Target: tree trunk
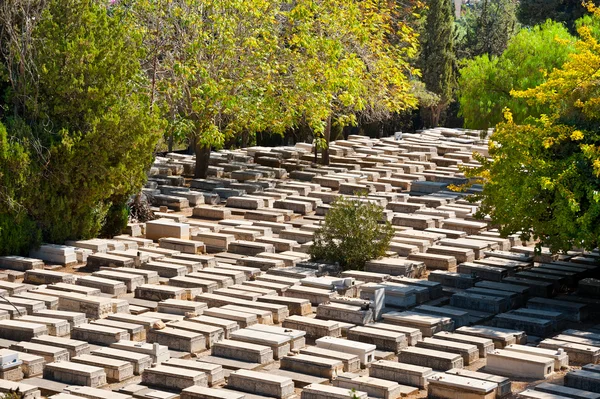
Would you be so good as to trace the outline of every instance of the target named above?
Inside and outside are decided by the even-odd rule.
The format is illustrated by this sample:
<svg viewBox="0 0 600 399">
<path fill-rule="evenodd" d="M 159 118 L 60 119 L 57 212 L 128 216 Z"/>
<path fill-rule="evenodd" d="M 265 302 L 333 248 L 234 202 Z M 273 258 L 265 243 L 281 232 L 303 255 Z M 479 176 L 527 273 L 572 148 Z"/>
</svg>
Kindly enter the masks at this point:
<svg viewBox="0 0 600 399">
<path fill-rule="evenodd" d="M 243 131 L 242 134 L 242 139 L 241 148 L 247 148 L 248 146 L 249 138 L 249 134 L 247 131 Z"/>
<path fill-rule="evenodd" d="M 173 141 L 174 141 L 173 137 L 173 133 L 171 132 L 168 137 L 168 152 L 172 152 L 173 150 Z"/>
<path fill-rule="evenodd" d="M 318 142 L 318 138 L 315 134 L 314 141 L 314 163 L 317 164 L 318 162 L 318 148 L 317 144 Z"/>
<path fill-rule="evenodd" d="M 329 147 L 331 132 L 331 116 L 329 116 L 327 120 L 326 128 L 325 129 L 324 136 L 326 144 L 326 146 L 322 151 L 322 164 L 325 165 L 329 165 L 330 162 L 329 157 Z"/>
<path fill-rule="evenodd" d="M 195 147 L 196 162 L 195 165 L 195 172 L 194 174 L 195 178 L 200 178 L 205 179 L 207 176 L 211 147 L 206 145 L 201 144 L 196 142 Z"/>
</svg>

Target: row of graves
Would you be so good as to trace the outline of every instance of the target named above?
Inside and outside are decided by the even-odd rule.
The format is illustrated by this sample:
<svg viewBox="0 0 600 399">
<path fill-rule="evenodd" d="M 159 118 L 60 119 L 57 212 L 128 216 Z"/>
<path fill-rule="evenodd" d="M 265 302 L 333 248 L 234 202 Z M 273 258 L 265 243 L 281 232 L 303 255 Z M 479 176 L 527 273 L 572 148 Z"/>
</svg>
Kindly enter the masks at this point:
<svg viewBox="0 0 600 399">
<path fill-rule="evenodd" d="M 447 186 L 467 183 L 460 165 L 477 165 L 472 152 L 487 156 L 486 145 L 475 132 L 437 128 L 397 139 L 369 139 L 358 135 L 331 144 L 331 166 L 314 166 L 310 145 L 213 152 L 209 179 L 190 179 L 194 158 L 174 153 L 156 161 L 145 191 L 155 206 L 156 220 L 129 225 L 127 233 L 110 239 L 96 239 L 42 246 L 27 257 L 0 257 L 0 393 L 18 389 L 26 398 L 203 399 L 301 398 L 306 399 L 431 397 L 444 399 L 467 398 L 600 399 L 600 281 L 596 279 L 600 252 L 574 252 L 556 256 L 546 250 L 534 252 L 534 242 L 522 242 L 517 235 L 503 238 L 486 220 L 475 220 L 477 206 Z M 341 195 L 352 197 L 363 190 L 369 194 L 357 199 L 379 203 L 396 230 L 386 257 L 368 262 L 364 271 L 340 271 L 338 266 L 311 261 L 307 254 L 314 235 L 333 201 Z"/>
</svg>

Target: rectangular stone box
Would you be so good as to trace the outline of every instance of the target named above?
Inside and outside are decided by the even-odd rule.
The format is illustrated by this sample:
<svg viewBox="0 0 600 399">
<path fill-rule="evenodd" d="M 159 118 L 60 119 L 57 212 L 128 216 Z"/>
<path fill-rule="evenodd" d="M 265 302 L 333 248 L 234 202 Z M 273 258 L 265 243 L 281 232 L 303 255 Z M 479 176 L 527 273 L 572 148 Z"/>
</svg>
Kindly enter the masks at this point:
<svg viewBox="0 0 600 399">
<path fill-rule="evenodd" d="M 254 308 L 248 308 L 240 306 L 234 305 L 227 305 L 220 308 L 228 311 L 232 311 L 246 313 L 257 316 L 257 321 L 261 324 L 268 325 L 273 325 L 272 317 L 272 313 L 267 310 L 258 309 Z"/>
<path fill-rule="evenodd" d="M 160 330 L 152 329 L 147 332 L 147 341 L 150 343 L 158 343 L 167 347 L 172 350 L 194 353 L 200 352 L 206 349 L 206 338 L 201 334 L 185 330 L 176 329 L 168 327 Z"/>
<path fill-rule="evenodd" d="M 190 322 L 221 328 L 224 332 L 225 339 L 229 339 L 232 332 L 239 330 L 239 325 L 235 322 L 230 320 L 202 315 L 203 316 L 194 317 L 187 320 Z"/>
<path fill-rule="evenodd" d="M 104 369 L 98 367 L 68 362 L 60 362 L 56 363 L 48 363 L 44 368 L 44 378 L 67 384 L 87 386 L 96 388 L 106 385 L 107 381 Z"/>
<path fill-rule="evenodd" d="M 203 292 L 207 293 L 211 293 L 218 288 L 218 282 L 214 281 L 191 277 L 181 277 L 174 277 L 169 279 L 169 285 L 171 286 L 183 288 L 200 288 Z"/>
<path fill-rule="evenodd" d="M 232 340 L 256 344 L 258 345 L 270 347 L 273 352 L 273 359 L 278 360 L 287 355 L 290 351 L 290 346 L 291 338 L 281 335 L 276 335 L 271 333 L 248 329 L 243 329 L 234 332 L 230 335 Z"/>
<path fill-rule="evenodd" d="M 99 367 L 103 368 L 106 373 L 107 381 L 120 382 L 128 378 L 133 377 L 134 371 L 133 366 L 130 362 L 116 359 L 102 357 L 94 355 L 82 355 L 77 357 L 72 358 L 70 362 L 91 366 Z"/>
<path fill-rule="evenodd" d="M 457 397 L 465 398 L 480 399 L 496 399 L 498 385 L 492 382 L 474 379 L 458 375 L 439 373 L 428 378 L 428 394 L 430 398 L 449 399 Z"/>
<path fill-rule="evenodd" d="M 487 359 L 486 372 L 508 376 L 514 376 L 522 378 L 544 379 L 553 373 L 554 367 L 554 359 L 546 357 L 542 357 L 524 353 L 508 351 L 499 349 L 488 354 Z"/>
<path fill-rule="evenodd" d="M 174 250 L 179 251 L 183 253 L 194 254 L 200 254 L 204 253 L 206 249 L 204 243 L 199 241 L 184 239 L 166 237 L 159 239 L 159 247 L 162 248 Z"/>
<path fill-rule="evenodd" d="M 44 335 L 33 338 L 31 341 L 33 343 L 43 344 L 48 346 L 66 349 L 71 357 L 79 356 L 83 354 L 90 354 L 90 346 L 88 342 L 68 338 L 60 337 L 56 337 L 47 335 Z"/>
<path fill-rule="evenodd" d="M 10 349 L 20 352 L 27 353 L 43 357 L 47 364 L 48 363 L 65 361 L 69 361 L 69 352 L 65 349 L 59 347 L 51 346 L 44 344 L 23 341 L 18 343 L 10 345 Z"/>
<path fill-rule="evenodd" d="M 593 372 L 585 370 L 576 370 L 570 372 L 566 374 L 565 379 L 565 386 L 572 388 L 599 393 L 600 393 L 600 373 Z"/>
<path fill-rule="evenodd" d="M 210 308 L 204 311 L 204 315 L 212 317 L 216 317 L 230 320 L 234 321 L 240 325 L 240 328 L 245 328 L 252 325 L 258 324 L 258 318 L 254 314 L 235 311 L 230 310 L 226 310 L 222 308 L 214 309 L 215 308 Z"/>
<path fill-rule="evenodd" d="M 47 326 L 43 324 L 24 322 L 17 320 L 2 320 L 2 328 L 0 328 L 0 338 L 16 341 L 29 341 L 33 338 L 38 336 L 47 334 L 48 332 Z"/>
<path fill-rule="evenodd" d="M 485 381 L 497 384 L 496 394 L 496 398 L 503 398 L 508 396 L 512 394 L 511 384 L 511 380 L 508 378 L 491 374 L 476 371 L 472 371 L 465 369 L 452 369 L 445 372 L 447 374 L 457 375 L 477 380 Z"/>
<path fill-rule="evenodd" d="M 397 353 L 408 346 L 407 339 L 404 333 L 367 327 L 358 326 L 349 329 L 347 335 L 349 340 L 361 342 L 375 345 L 379 350 L 386 351 L 390 351 Z"/>
<path fill-rule="evenodd" d="M 143 325 L 125 322 L 113 320 L 101 319 L 92 322 L 92 324 L 105 326 L 124 330 L 128 332 L 130 336 L 130 340 L 135 341 L 146 341 L 146 330 Z"/>
<path fill-rule="evenodd" d="M 600 347 L 590 346 L 591 345 L 580 344 L 552 339 L 546 339 L 540 342 L 539 347 L 549 349 L 555 349 L 553 350 L 563 349 L 568 354 L 570 363 L 574 365 L 583 365 L 591 363 L 594 364 L 600 362 Z"/>
<path fill-rule="evenodd" d="M 174 287 L 162 285 L 144 284 L 144 285 L 137 287 L 135 291 L 135 296 L 136 298 L 154 301 L 160 301 L 168 299 L 184 300 L 187 299 L 187 294 L 185 289 L 178 287 Z"/>
<path fill-rule="evenodd" d="M 165 346 L 157 344 L 143 343 L 131 341 L 121 341 L 110 345 L 111 348 L 138 353 L 150 356 L 154 363 L 162 363 L 170 358 L 170 354 L 169 349 Z"/>
<path fill-rule="evenodd" d="M 416 347 L 409 347 L 399 352 L 398 361 L 403 363 L 407 363 L 424 367 L 428 367 L 435 370 L 445 371 L 454 368 L 463 368 L 464 365 L 462 356 L 457 354 L 422 348 Z"/>
<path fill-rule="evenodd" d="M 272 334 L 282 336 L 290 339 L 290 350 L 293 351 L 298 350 L 306 346 L 306 342 L 305 338 L 306 334 L 304 331 L 286 328 L 270 325 L 257 324 L 247 328 L 248 330 L 252 330 L 260 332 Z"/>
<path fill-rule="evenodd" d="M 205 373 L 207 376 L 209 386 L 213 386 L 221 384 L 225 381 L 223 367 L 219 365 L 209 363 L 198 360 L 192 360 L 172 358 L 162 363 L 166 366 L 174 367 L 193 370 L 199 371 Z"/>
<path fill-rule="evenodd" d="M 225 337 L 223 328 L 194 322 L 190 321 L 176 321 L 168 323 L 168 326 L 178 329 L 190 331 L 198 334 L 202 334 L 205 338 L 207 348 L 211 348 L 214 344 L 216 342 L 223 340 Z"/>
<path fill-rule="evenodd" d="M 330 350 L 312 346 L 300 349 L 300 353 L 313 356 L 328 358 L 340 361 L 343 363 L 343 372 L 355 372 L 360 371 L 360 360 L 358 356 L 354 354 L 345 353 L 343 352 Z"/>
<path fill-rule="evenodd" d="M 133 373 L 136 375 L 141 375 L 145 368 L 150 368 L 152 364 L 152 359 L 149 355 L 107 347 L 102 347 L 91 351 L 91 354 L 100 357 L 124 361 L 132 364 L 133 368 Z"/>
<path fill-rule="evenodd" d="M 430 315 L 407 311 L 408 312 L 387 312 L 382 315 L 384 321 L 387 323 L 419 329 L 424 337 L 430 337 L 439 331 L 452 330 L 454 326 L 452 319 L 445 317 Z"/>
<path fill-rule="evenodd" d="M 273 352 L 271 348 L 266 346 L 230 340 L 224 340 L 215 344 L 212 349 L 212 355 L 249 362 L 261 364 L 266 364 L 273 361 Z"/>
<path fill-rule="evenodd" d="M 360 325 L 366 325 L 374 321 L 373 318 L 373 311 L 370 309 L 365 310 L 360 307 L 362 306 L 356 306 L 340 303 L 331 303 L 327 304 L 322 304 L 317 307 L 317 319 L 340 321 Z"/>
<path fill-rule="evenodd" d="M 380 360 L 371 364 L 369 375 L 372 377 L 393 381 L 403 385 L 413 386 L 422 389 L 426 389 L 428 377 L 434 374 L 432 368 L 384 360 Z"/>
<path fill-rule="evenodd" d="M 517 343 L 518 344 L 526 343 L 526 336 L 524 333 L 516 334 L 504 329 L 478 325 L 467 327 L 461 327 L 455 331 L 460 334 L 490 339 L 493 341 L 496 349 L 501 349 L 508 345 Z"/>
<path fill-rule="evenodd" d="M 228 387 L 238 390 L 254 394 L 283 399 L 289 398 L 294 396 L 294 382 L 289 378 L 281 377 L 276 375 L 248 370 L 238 370 L 230 374 L 228 381 Z"/>
<path fill-rule="evenodd" d="M 319 384 L 312 384 L 303 388 L 301 399 L 346 399 L 350 397 L 350 390 L 346 388 L 342 388 L 331 386 Z M 353 397 L 356 399 L 367 399 L 369 395 L 365 392 L 361 391 L 352 392 Z"/>
<path fill-rule="evenodd" d="M 350 341 L 339 338 L 330 337 L 326 336 L 315 340 L 317 347 L 320 348 L 342 352 L 357 355 L 361 361 L 361 366 L 365 366 L 371 363 L 375 360 L 375 355 L 376 345 Z"/>
<path fill-rule="evenodd" d="M 111 280 L 111 279 L 93 276 L 83 276 L 78 278 L 76 284 L 94 288 L 98 288 L 102 293 L 109 294 L 115 297 L 119 297 L 125 295 L 127 292 L 127 288 L 125 284 L 119 281 Z"/>
<path fill-rule="evenodd" d="M 157 367 L 145 369 L 142 375 L 142 383 L 146 385 L 169 390 L 181 390 L 193 386 L 197 386 L 208 387 L 208 379 L 205 373 L 200 371 L 162 365 L 155 366 Z"/>
<path fill-rule="evenodd" d="M 190 237 L 189 224 L 179 223 L 170 220 L 162 219 L 157 220 L 149 221 L 145 223 L 146 238 L 156 241 L 164 237 L 170 237 L 184 239 L 189 239 Z"/>
<path fill-rule="evenodd" d="M 173 299 L 169 298 L 158 303 L 157 312 L 168 313 L 184 316 L 189 313 L 193 313 L 197 315 L 201 315 L 203 311 L 207 306 L 200 302 L 189 301 Z"/>
<path fill-rule="evenodd" d="M 326 320 L 322 320 L 306 317 L 294 315 L 286 319 L 281 325 L 285 328 L 289 328 L 299 330 L 306 332 L 306 336 L 314 339 L 326 336 L 337 337 L 341 337 L 341 329 L 338 322 Z"/>
<path fill-rule="evenodd" d="M 188 272 L 187 267 L 183 265 L 177 264 L 168 263 L 168 259 L 161 259 L 161 261 L 152 261 L 142 265 L 141 268 L 145 270 L 155 271 L 160 277 L 167 278 L 175 277 L 180 276 L 185 276 Z"/>
<path fill-rule="evenodd" d="M 181 391 L 180 399 L 245 399 L 246 395 L 240 392 L 235 392 L 229 391 L 222 389 L 218 389 L 195 386 L 191 386 Z"/>
<path fill-rule="evenodd" d="M 435 334 L 434 338 L 438 339 L 467 344 L 474 345 L 478 348 L 479 353 L 479 357 L 483 358 L 487 357 L 487 353 L 492 352 L 495 348 L 494 343 L 491 339 L 478 337 L 444 331 Z"/>
<path fill-rule="evenodd" d="M 102 270 L 93 273 L 93 276 L 108 279 L 110 279 L 122 282 L 126 287 L 128 292 L 134 292 L 137 287 L 145 284 L 145 280 L 144 276 L 136 274 L 126 273 L 120 271 L 114 270 Z"/>
<path fill-rule="evenodd" d="M 469 365 L 479 359 L 479 350 L 475 345 L 444 340 L 433 338 L 426 338 L 416 345 L 419 347 L 458 354 L 462 356 L 464 365 Z"/>
<path fill-rule="evenodd" d="M 504 348 L 504 350 L 513 351 L 513 352 L 529 354 L 535 356 L 546 357 L 554 359 L 554 370 L 559 371 L 564 368 L 566 369 L 569 364 L 568 360 L 569 360 L 567 353 L 561 350 L 557 351 L 554 350 L 515 344 L 516 345 L 509 345 Z"/>
<path fill-rule="evenodd" d="M 129 340 L 130 336 L 127 330 L 104 326 L 88 324 L 84 324 L 74 328 L 71 333 L 71 338 L 77 340 L 83 341 L 95 344 L 108 346 L 113 343 L 123 340 Z"/>
<path fill-rule="evenodd" d="M 29 270 L 25 272 L 24 282 L 28 284 L 40 285 L 45 284 L 53 284 L 61 282 L 66 283 L 73 284 L 75 281 L 75 276 L 71 274 L 48 270 L 41 269 L 39 270 Z"/>
<path fill-rule="evenodd" d="M 331 380 L 335 379 L 338 375 L 343 373 L 343 364 L 340 360 L 303 354 L 292 356 L 286 356 L 281 359 L 280 364 L 281 369 L 286 370 L 303 373 L 320 377 L 326 378 Z"/>
<path fill-rule="evenodd" d="M 70 335 L 70 326 L 67 320 L 55 319 L 51 317 L 48 317 L 33 315 L 34 316 L 26 315 L 19 318 L 19 321 L 41 324 L 46 325 L 49 335 L 61 337 Z"/>
</svg>

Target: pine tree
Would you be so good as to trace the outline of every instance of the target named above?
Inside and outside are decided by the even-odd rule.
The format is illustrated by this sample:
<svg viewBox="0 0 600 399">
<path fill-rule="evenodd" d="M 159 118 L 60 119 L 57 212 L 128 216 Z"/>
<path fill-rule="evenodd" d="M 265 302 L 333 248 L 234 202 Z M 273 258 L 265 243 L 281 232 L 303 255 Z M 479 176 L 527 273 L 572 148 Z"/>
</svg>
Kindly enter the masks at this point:
<svg viewBox="0 0 600 399">
<path fill-rule="evenodd" d="M 451 0 L 429 0 L 428 5 L 428 11 L 425 29 L 422 39 L 422 48 L 421 59 L 422 79 L 428 90 L 440 96 L 440 102 L 436 105 L 423 110 L 427 121 L 430 126 L 437 126 L 442 112 L 452 100 L 452 93 L 455 80 L 454 75 L 454 39 L 453 28 L 454 20 Z"/>
</svg>

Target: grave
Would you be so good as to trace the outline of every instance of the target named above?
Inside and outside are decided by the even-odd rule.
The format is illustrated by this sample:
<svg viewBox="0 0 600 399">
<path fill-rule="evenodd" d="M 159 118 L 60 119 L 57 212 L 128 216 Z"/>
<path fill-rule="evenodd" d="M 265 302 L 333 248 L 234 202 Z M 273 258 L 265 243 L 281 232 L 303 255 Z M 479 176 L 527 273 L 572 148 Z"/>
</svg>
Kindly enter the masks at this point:
<svg viewBox="0 0 600 399">
<path fill-rule="evenodd" d="M 82 364 L 73 363 L 66 361 L 62 362 L 49 363 L 44 366 L 44 378 L 67 384 L 87 386 L 95 388 L 103 386 L 107 384 L 105 370 L 99 367 Z"/>
<path fill-rule="evenodd" d="M 101 347 L 91 351 L 91 354 L 97 357 L 100 357 L 128 362 L 133 365 L 133 373 L 136 375 L 140 375 L 147 368 L 152 367 L 152 359 L 149 355 L 118 349 L 107 347 Z"/>
<path fill-rule="evenodd" d="M 399 384 L 417 387 L 421 389 L 426 389 L 428 380 L 428 377 L 434 374 L 433 370 L 428 367 L 424 367 L 410 364 L 395 362 L 384 360 L 380 360 L 371 364 L 369 374 L 372 377 L 393 381 Z"/>
<path fill-rule="evenodd" d="M 400 352 L 398 359 L 399 362 L 411 364 L 424 367 L 428 367 L 432 369 L 444 371 L 454 368 L 462 368 L 464 363 L 461 355 L 435 350 L 418 347 L 408 347 Z"/>
<path fill-rule="evenodd" d="M 200 371 L 162 365 L 155 366 L 156 367 L 145 369 L 142 375 L 142 383 L 154 387 L 170 390 L 181 390 L 193 386 L 197 386 L 208 387 L 208 379 L 205 373 Z"/>
<path fill-rule="evenodd" d="M 265 396 L 283 399 L 289 398 L 294 395 L 294 383 L 290 378 L 282 377 L 275 375 L 248 370 L 238 370 L 230 374 L 227 385 L 228 387 L 242 391 Z"/>
<path fill-rule="evenodd" d="M 99 367 L 103 368 L 106 374 L 107 381 L 120 382 L 133 376 L 134 370 L 132 362 L 111 358 L 102 357 L 94 355 L 82 355 L 71 358 L 71 362 L 86 365 Z"/>
<path fill-rule="evenodd" d="M 525 378 L 544 379 L 553 373 L 554 367 L 554 359 L 547 357 L 543 357 L 526 353 L 503 350 L 498 349 L 488 354 L 487 359 L 486 371 L 495 374 L 514 376 Z"/>
<path fill-rule="evenodd" d="M 492 382 L 474 379 L 459 375 L 439 373 L 428 378 L 428 393 L 429 397 L 442 399 L 465 398 L 495 399 L 497 395 L 498 384 Z"/>
<path fill-rule="evenodd" d="M 266 346 L 230 340 L 226 339 L 215 344 L 212 349 L 212 355 L 249 362 L 261 364 L 266 364 L 273 361 L 273 352 L 271 348 Z"/>
<path fill-rule="evenodd" d="M 362 366 L 365 366 L 371 363 L 375 360 L 375 355 L 376 345 L 349 341 L 339 338 L 326 336 L 315 340 L 316 347 L 320 348 L 358 355 Z"/>
</svg>

